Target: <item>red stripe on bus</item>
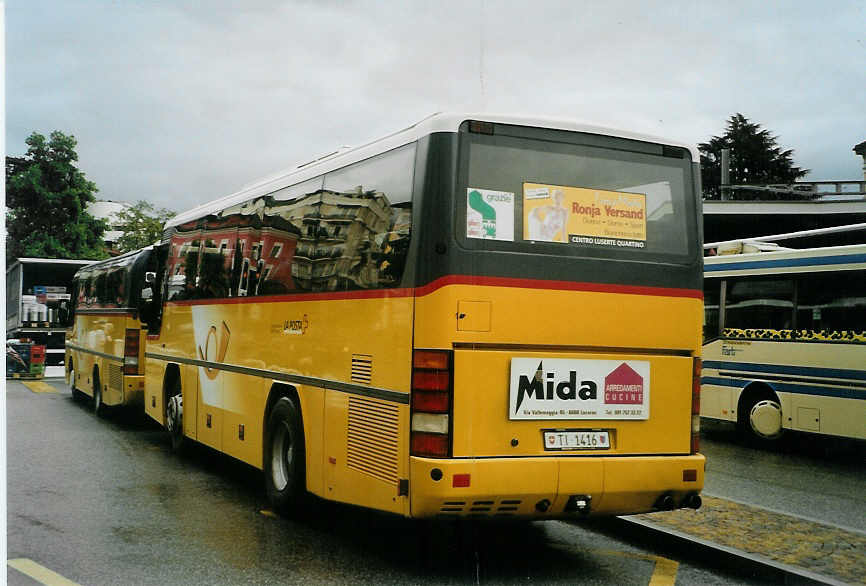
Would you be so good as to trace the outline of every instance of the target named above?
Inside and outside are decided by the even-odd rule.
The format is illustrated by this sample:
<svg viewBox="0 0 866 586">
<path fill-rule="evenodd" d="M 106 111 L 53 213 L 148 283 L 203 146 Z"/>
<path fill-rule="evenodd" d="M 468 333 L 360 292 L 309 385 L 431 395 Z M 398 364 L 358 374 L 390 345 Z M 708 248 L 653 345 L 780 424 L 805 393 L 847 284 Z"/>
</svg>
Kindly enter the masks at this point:
<svg viewBox="0 0 866 586">
<path fill-rule="evenodd" d="M 416 289 L 416 296 L 424 296 L 442 287 L 454 284 L 556 290 L 594 292 L 694 298 L 703 299 L 703 291 L 694 289 L 640 286 L 579 282 L 497 277 L 479 277 L 463 275 L 449 275 L 435 280 L 429 284 Z"/>
<path fill-rule="evenodd" d="M 415 296 L 422 297 L 431 294 L 441 288 L 453 285 L 467 285 L 532 289 L 574 291 L 676 297 L 703 299 L 703 290 L 694 289 L 655 287 L 563 281 L 492 277 L 479 277 L 460 275 L 451 275 L 439 278 L 428 284 L 417 288 L 404 288 L 333 292 L 302 293 L 286 295 L 279 295 L 169 301 L 169 305 L 183 306 L 198 305 L 286 302 L 301 301 L 396 298 Z"/>
</svg>

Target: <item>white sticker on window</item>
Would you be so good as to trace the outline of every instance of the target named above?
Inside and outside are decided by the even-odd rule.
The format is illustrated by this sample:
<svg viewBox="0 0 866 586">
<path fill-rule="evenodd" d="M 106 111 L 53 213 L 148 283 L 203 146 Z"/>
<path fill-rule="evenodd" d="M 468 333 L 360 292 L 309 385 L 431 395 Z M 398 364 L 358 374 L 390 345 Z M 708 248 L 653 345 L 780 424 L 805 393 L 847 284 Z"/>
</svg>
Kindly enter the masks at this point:
<svg viewBox="0 0 866 586">
<path fill-rule="evenodd" d="M 550 197 L 550 191 L 548 187 L 541 187 L 539 188 L 525 189 L 525 199 L 529 200 L 536 199 L 546 199 Z"/>
<path fill-rule="evenodd" d="M 467 217 L 466 234 L 468 238 L 488 239 L 510 241 L 514 241 L 514 193 L 472 188 L 467 188 Z"/>
</svg>

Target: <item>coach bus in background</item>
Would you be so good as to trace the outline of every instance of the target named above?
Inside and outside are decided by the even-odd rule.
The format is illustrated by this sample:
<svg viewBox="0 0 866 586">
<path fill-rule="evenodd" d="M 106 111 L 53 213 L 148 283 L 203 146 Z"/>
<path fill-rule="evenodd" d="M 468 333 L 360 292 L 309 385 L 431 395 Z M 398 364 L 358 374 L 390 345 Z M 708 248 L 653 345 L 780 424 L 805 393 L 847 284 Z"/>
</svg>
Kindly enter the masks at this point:
<svg viewBox="0 0 866 586">
<path fill-rule="evenodd" d="M 139 310 L 143 290 L 146 286 L 145 270 L 153 247 L 148 247 L 81 268 L 73 278 L 70 321 L 71 327 L 66 338 L 66 378 L 75 398 L 89 397 L 96 413 L 103 416 L 107 407 L 132 405 L 140 408 L 143 404 L 144 382 L 144 339 Z"/>
<path fill-rule="evenodd" d="M 866 439 L 866 244 L 802 249 L 773 248 L 772 236 L 760 242 L 743 243 L 712 243 L 722 254 L 705 258 L 705 294 L 706 320 L 701 406 L 701 417 L 736 422 L 744 432 L 767 444 L 779 439 L 785 430 Z M 793 234 L 807 236 L 828 230 L 816 230 Z"/>
<path fill-rule="evenodd" d="M 560 121 L 439 114 L 379 140 L 318 158 L 172 218 L 151 260 L 159 290 L 147 312 L 145 411 L 168 430 L 175 446 L 192 439 L 262 469 L 272 506 L 289 511 L 304 493 L 408 516 L 508 516 L 539 519 L 629 513 L 700 505 L 705 459 L 698 452 L 698 402 L 702 314 L 702 268 L 698 155 L 693 147 L 640 135 Z"/>
</svg>

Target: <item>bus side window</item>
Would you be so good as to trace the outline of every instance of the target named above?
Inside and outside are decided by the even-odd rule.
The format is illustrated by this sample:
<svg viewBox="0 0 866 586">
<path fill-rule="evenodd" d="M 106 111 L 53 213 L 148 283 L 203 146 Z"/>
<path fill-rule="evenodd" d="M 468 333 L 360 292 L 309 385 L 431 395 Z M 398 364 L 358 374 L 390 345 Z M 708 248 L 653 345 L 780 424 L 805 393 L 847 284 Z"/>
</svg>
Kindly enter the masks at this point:
<svg viewBox="0 0 866 586">
<path fill-rule="evenodd" d="M 124 307 L 128 304 L 124 285 L 125 271 L 124 267 L 116 267 L 108 270 L 105 280 L 106 286 L 105 298 L 103 304 L 108 307 Z"/>
<path fill-rule="evenodd" d="M 313 290 L 358 289 L 373 289 L 399 286 L 403 275 L 411 230 L 411 207 L 416 145 L 413 143 L 326 174 L 320 207 L 320 228 L 316 251 L 322 258 L 330 258 L 333 267 L 328 273 L 313 276 Z"/>
<path fill-rule="evenodd" d="M 725 328 L 742 329 L 763 329 L 786 330 L 792 329 L 794 316 L 793 309 L 793 281 L 789 278 L 748 278 L 738 281 L 728 280 L 725 311 Z"/>
<path fill-rule="evenodd" d="M 93 278 L 92 274 L 88 274 L 84 277 L 83 286 L 81 292 L 82 294 L 79 300 L 79 307 L 87 307 L 92 304 L 93 286 Z"/>
<path fill-rule="evenodd" d="M 721 280 L 717 279 L 706 279 L 704 287 L 704 320 L 703 335 L 704 343 L 718 338 L 720 334 L 720 292 Z"/>
<path fill-rule="evenodd" d="M 101 307 L 106 307 L 108 302 L 107 291 L 107 271 L 103 269 L 104 270 L 99 270 L 96 276 L 94 284 L 94 295 L 96 304 Z"/>
<path fill-rule="evenodd" d="M 79 303 L 80 280 L 76 277 L 72 283 L 70 290 L 71 293 L 69 301 L 61 302 L 61 325 L 68 328 L 74 326 L 75 311 Z"/>
<path fill-rule="evenodd" d="M 798 283 L 798 298 L 797 317 L 798 328 L 816 331 L 838 331 L 843 330 L 866 331 L 866 271 L 840 271 L 838 272 L 817 272 L 804 275 Z"/>
<path fill-rule="evenodd" d="M 152 282 L 147 282 L 148 278 L 145 276 L 145 282 L 140 284 L 143 291 L 139 293 L 139 309 L 142 320 L 147 326 L 148 335 L 158 335 L 160 330 L 163 306 L 170 276 L 166 272 L 169 249 L 169 244 L 164 244 L 155 247 L 145 268 L 145 275 L 149 274 L 154 275 Z M 145 290 L 149 289 L 150 297 L 141 294 Z"/>
</svg>

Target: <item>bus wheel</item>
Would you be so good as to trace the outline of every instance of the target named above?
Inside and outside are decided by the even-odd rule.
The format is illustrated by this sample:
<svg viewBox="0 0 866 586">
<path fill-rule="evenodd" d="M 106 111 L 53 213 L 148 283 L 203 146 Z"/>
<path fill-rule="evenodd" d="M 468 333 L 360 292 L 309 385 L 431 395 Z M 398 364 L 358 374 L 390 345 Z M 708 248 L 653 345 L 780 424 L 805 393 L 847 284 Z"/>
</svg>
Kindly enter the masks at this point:
<svg viewBox="0 0 866 586">
<path fill-rule="evenodd" d="M 276 402 L 269 416 L 265 432 L 263 461 L 267 496 L 273 508 L 284 513 L 296 510 L 305 491 L 304 440 L 299 410 L 291 399 L 284 397 Z"/>
<path fill-rule="evenodd" d="M 183 397 L 180 386 L 179 381 L 175 381 L 174 387 L 165 402 L 165 416 L 166 428 L 170 435 L 172 449 L 178 451 L 182 448 L 184 436 L 183 433 Z"/>
<path fill-rule="evenodd" d="M 77 400 L 81 399 L 82 392 L 75 388 L 75 372 L 74 367 L 69 369 L 69 385 L 71 392 L 73 400 Z"/>
<path fill-rule="evenodd" d="M 762 395 L 753 397 L 745 404 L 741 413 L 742 425 L 752 438 L 765 443 L 772 443 L 781 437 L 783 430 L 782 410 L 781 405 L 775 397 Z"/>
<path fill-rule="evenodd" d="M 98 371 L 94 371 L 93 382 L 93 395 L 92 404 L 94 413 L 100 417 L 104 417 L 106 413 L 106 407 L 102 399 L 102 389 Z"/>
</svg>

